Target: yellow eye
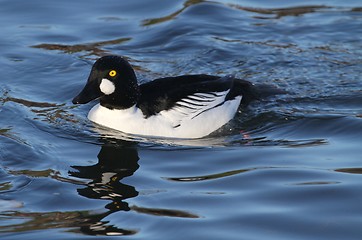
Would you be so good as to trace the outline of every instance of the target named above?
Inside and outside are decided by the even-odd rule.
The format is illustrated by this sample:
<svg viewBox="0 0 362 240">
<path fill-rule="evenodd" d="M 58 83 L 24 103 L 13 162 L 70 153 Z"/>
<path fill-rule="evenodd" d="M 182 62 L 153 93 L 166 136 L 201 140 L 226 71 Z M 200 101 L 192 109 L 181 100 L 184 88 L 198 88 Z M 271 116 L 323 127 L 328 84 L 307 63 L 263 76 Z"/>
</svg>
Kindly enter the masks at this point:
<svg viewBox="0 0 362 240">
<path fill-rule="evenodd" d="M 113 77 L 116 76 L 117 72 L 115 70 L 111 70 L 109 73 L 109 76 Z"/>
</svg>

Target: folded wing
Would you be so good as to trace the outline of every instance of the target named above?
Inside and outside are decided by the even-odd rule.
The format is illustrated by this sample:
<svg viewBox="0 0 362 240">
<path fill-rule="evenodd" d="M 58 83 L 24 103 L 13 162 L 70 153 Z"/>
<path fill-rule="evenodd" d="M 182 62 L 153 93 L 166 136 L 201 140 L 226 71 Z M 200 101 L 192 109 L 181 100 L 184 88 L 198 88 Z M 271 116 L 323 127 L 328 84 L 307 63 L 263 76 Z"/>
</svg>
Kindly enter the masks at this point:
<svg viewBox="0 0 362 240">
<path fill-rule="evenodd" d="M 174 128 L 176 128 L 180 126 L 184 120 L 191 120 L 199 116 L 203 113 L 213 109 L 224 104 L 226 97 L 230 90 L 226 90 L 222 92 L 197 93 L 187 96 L 176 102 L 174 106 L 167 110 L 161 111 L 159 114 L 169 120 Z"/>
<path fill-rule="evenodd" d="M 203 75 L 186 75 L 184 76 L 158 79 L 140 86 L 141 94 L 138 105 L 146 117 L 158 114 L 158 113 L 168 111 L 176 111 L 185 115 L 191 115 L 194 117 L 198 114 L 223 102 L 227 96 L 234 83 L 234 77 L 230 75 L 222 77 Z"/>
</svg>

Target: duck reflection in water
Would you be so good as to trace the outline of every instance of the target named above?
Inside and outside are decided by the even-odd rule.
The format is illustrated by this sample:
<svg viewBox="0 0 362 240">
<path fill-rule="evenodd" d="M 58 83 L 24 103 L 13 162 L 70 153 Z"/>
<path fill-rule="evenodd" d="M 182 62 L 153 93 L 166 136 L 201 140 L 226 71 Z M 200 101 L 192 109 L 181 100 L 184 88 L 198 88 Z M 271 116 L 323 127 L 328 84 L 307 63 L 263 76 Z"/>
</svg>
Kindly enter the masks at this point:
<svg viewBox="0 0 362 240">
<path fill-rule="evenodd" d="M 78 171 L 70 171 L 69 174 L 74 177 L 91 180 L 86 186 L 77 190 L 79 194 L 85 197 L 93 199 L 99 199 L 110 200 L 111 202 L 104 207 L 109 210 L 105 213 L 88 216 L 80 229 L 83 233 L 93 235 L 129 235 L 137 233 L 137 230 L 131 230 L 121 229 L 111 225 L 107 225 L 108 221 L 102 221 L 102 219 L 113 213 L 121 210 L 126 211 L 130 210 L 129 204 L 123 200 L 135 197 L 139 194 L 134 187 L 120 182 L 124 178 L 132 175 L 139 168 L 138 161 L 139 159 L 137 150 L 135 144 L 126 142 L 121 142 L 121 144 L 114 145 L 108 144 L 103 145 L 98 155 L 98 163 L 91 166 L 71 166 Z"/>
</svg>

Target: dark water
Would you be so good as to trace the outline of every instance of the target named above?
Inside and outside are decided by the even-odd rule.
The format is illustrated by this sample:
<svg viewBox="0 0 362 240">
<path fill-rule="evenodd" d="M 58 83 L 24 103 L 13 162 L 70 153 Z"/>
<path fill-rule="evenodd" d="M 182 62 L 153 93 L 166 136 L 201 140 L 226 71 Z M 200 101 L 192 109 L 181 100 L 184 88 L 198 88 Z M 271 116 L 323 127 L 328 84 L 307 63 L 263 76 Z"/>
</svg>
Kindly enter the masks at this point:
<svg viewBox="0 0 362 240">
<path fill-rule="evenodd" d="M 336 1 L 221 1 L 47 1 L 16 1 L 2 0 L 0 4 L 0 71 L 0 239 L 297 239 L 362 239 L 362 224 L 362 3 L 356 0 Z M 123 135 L 95 126 L 86 119 L 87 111 L 96 103 L 73 107 L 71 100 L 83 86 L 94 60 L 109 53 L 127 56 L 136 69 L 141 83 L 159 77 L 191 73 L 232 74 L 258 84 L 270 84 L 285 90 L 289 93 L 253 103 L 224 128 L 207 138 L 189 141 L 143 138 Z"/>
</svg>

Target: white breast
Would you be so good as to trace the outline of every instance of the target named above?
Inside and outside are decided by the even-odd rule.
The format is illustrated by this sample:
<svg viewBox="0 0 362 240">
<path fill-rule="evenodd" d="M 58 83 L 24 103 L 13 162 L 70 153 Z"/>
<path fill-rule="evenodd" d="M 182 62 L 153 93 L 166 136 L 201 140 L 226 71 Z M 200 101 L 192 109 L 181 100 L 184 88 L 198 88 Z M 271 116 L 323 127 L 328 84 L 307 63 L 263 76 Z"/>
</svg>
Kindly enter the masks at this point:
<svg viewBox="0 0 362 240">
<path fill-rule="evenodd" d="M 124 110 L 111 110 L 98 104 L 92 108 L 87 117 L 92 121 L 101 125 L 121 131 L 126 133 L 139 135 L 165 137 L 180 138 L 198 138 L 206 136 L 218 129 L 231 120 L 234 116 L 240 103 L 242 97 L 240 96 L 233 100 L 225 102 L 215 101 L 209 108 L 205 108 L 204 106 L 197 110 L 190 108 L 192 103 L 185 103 L 186 107 L 185 108 L 179 107 L 162 111 L 156 115 L 146 118 L 144 116 L 141 110 L 134 106 Z M 199 98 L 204 97 L 200 95 Z M 191 114 L 189 113 L 195 111 Z"/>
</svg>

